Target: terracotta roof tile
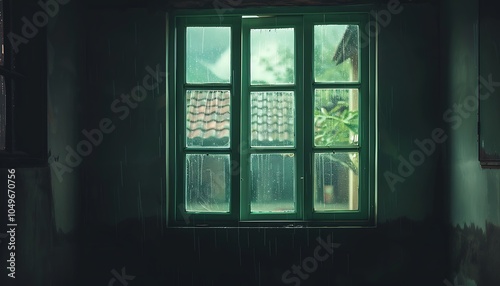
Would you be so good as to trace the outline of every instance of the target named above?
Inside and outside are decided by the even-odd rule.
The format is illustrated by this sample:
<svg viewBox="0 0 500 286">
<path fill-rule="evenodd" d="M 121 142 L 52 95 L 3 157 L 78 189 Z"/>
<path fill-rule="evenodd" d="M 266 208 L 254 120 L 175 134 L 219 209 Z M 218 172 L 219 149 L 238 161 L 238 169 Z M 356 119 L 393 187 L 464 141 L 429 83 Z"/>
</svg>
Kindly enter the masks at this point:
<svg viewBox="0 0 500 286">
<path fill-rule="evenodd" d="M 255 145 L 269 145 L 269 144 L 282 146 L 289 145 L 294 141 L 295 121 L 294 107 L 295 105 L 293 92 L 288 91 L 286 92 L 251 92 L 251 122 L 252 144 Z"/>
<path fill-rule="evenodd" d="M 216 143 L 204 142 L 208 139 L 223 139 L 217 143 L 226 145 L 229 141 L 230 119 L 230 91 L 204 91 L 188 90 L 186 95 L 187 97 L 187 132 L 188 146 L 212 146 Z M 197 139 L 196 143 L 189 139 Z"/>
<path fill-rule="evenodd" d="M 187 136 L 188 146 L 216 146 L 227 145 L 229 141 L 230 131 L 230 91 L 199 91 L 189 90 L 187 93 Z M 294 140 L 295 126 L 295 104 L 293 92 L 251 92 L 251 123 L 252 145 L 275 145 L 282 146 L 292 144 Z"/>
</svg>

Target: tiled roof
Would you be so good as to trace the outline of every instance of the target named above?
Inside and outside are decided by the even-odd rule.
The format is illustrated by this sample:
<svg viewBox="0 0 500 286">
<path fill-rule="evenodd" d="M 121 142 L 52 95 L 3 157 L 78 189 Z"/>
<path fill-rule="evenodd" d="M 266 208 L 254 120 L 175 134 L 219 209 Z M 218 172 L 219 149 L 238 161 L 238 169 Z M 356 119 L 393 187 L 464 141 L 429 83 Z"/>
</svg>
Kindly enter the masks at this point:
<svg viewBox="0 0 500 286">
<path fill-rule="evenodd" d="M 295 111 L 294 96 L 293 92 L 288 91 L 286 92 L 251 92 L 251 125 L 252 143 L 256 145 L 269 145 L 269 144 L 282 146 L 291 144 L 294 140 L 294 129 Z"/>
<path fill-rule="evenodd" d="M 229 141 L 230 129 L 230 91 L 207 91 L 187 90 L 187 138 L 188 146 L 214 146 L 227 145 Z M 214 143 L 212 139 L 221 139 Z"/>
<path fill-rule="evenodd" d="M 359 35 L 358 29 L 360 29 L 355 25 L 349 25 L 346 29 L 342 39 L 334 53 L 332 60 L 338 65 L 345 61 L 346 59 L 353 58 L 357 57 L 358 53 L 358 47 L 357 43 Z"/>
<path fill-rule="evenodd" d="M 199 91 L 189 90 L 187 93 L 187 140 L 188 146 L 227 146 L 230 134 L 230 95 L 229 91 Z M 251 123 L 252 145 L 275 145 L 279 146 L 288 145 L 293 142 L 295 129 L 294 123 L 295 117 L 295 106 L 293 92 L 253 92 L 251 95 Z"/>
</svg>

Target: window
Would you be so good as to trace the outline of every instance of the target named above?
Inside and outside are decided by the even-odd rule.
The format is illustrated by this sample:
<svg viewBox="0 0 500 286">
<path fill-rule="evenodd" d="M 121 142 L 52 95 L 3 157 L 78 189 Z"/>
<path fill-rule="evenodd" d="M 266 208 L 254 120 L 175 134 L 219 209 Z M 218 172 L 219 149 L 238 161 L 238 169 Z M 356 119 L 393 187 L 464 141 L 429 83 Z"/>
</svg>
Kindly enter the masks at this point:
<svg viewBox="0 0 500 286">
<path fill-rule="evenodd" d="M 368 13 L 325 13 L 302 14 L 244 15 L 234 13 L 223 17 L 206 15 L 202 16 L 179 13 L 171 22 L 176 32 L 170 36 L 170 59 L 172 71 L 170 106 L 169 186 L 170 220 L 173 225 L 252 225 L 252 223 L 322 225 L 372 225 L 374 221 L 375 165 L 375 136 L 374 41 L 370 36 Z M 364 43 L 360 33 L 368 33 Z"/>
</svg>

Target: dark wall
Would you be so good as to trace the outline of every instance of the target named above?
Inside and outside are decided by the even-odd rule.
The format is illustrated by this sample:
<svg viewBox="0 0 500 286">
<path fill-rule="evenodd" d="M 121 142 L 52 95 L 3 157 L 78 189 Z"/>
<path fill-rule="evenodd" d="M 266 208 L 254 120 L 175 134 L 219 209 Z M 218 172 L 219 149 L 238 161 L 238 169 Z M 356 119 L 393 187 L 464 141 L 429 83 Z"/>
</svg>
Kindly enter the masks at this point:
<svg viewBox="0 0 500 286">
<path fill-rule="evenodd" d="M 489 70 L 486 75 L 479 71 L 486 71 L 479 68 L 481 63 L 491 67 L 490 62 L 496 62 L 498 55 L 492 46 L 479 46 L 479 35 L 482 35 L 481 43 L 498 42 L 498 21 L 490 21 L 497 16 L 491 17 L 498 5 L 495 1 L 481 1 L 481 10 L 479 10 L 479 1 L 443 1 L 441 23 L 441 51 L 443 83 L 442 91 L 447 99 L 446 110 L 453 110 L 453 118 L 447 117 L 443 118 L 447 125 L 447 132 L 450 137 L 446 144 L 446 176 L 448 183 L 445 208 L 449 208 L 448 220 L 453 229 L 450 245 L 450 256 L 451 266 L 450 281 L 456 281 L 457 285 L 499 285 L 500 276 L 497 270 L 500 261 L 498 257 L 500 236 L 500 170 L 481 169 L 478 157 L 478 113 L 471 102 L 479 102 L 476 93 L 480 76 L 487 78 L 491 75 L 494 82 L 498 82 L 500 78 L 498 67 Z M 495 90 L 488 99 L 481 101 L 483 106 L 494 106 L 499 92 Z M 490 120 L 490 127 L 499 126 L 495 116 L 489 116 L 484 120 Z M 463 113 L 456 112 L 454 106 L 469 105 L 469 110 L 465 109 Z M 488 94 L 488 90 L 481 87 L 481 94 Z M 479 50 L 484 51 L 479 62 Z M 498 109 L 493 112 L 498 114 Z"/>
<path fill-rule="evenodd" d="M 86 62 L 85 39 L 86 34 L 83 1 L 74 0 L 60 6 L 57 15 L 51 19 L 47 27 L 48 89 L 48 125 L 49 161 L 51 173 L 51 187 L 55 238 L 51 256 L 52 260 L 50 264 L 53 272 L 58 274 L 51 274 L 53 283 L 62 285 L 71 283 L 76 275 L 79 259 L 77 254 L 79 246 L 76 238 L 80 227 L 78 219 L 81 212 L 82 183 L 81 178 L 81 164 L 71 158 L 72 165 L 68 163 L 70 151 L 77 148 L 82 136 L 83 116 L 87 112 L 83 104 L 87 94 L 85 77 L 87 66 Z M 42 282 L 43 286 L 51 282 Z"/>
<path fill-rule="evenodd" d="M 500 6 L 496 1 L 481 1 L 479 8 L 479 29 L 478 33 L 479 39 L 474 42 L 479 42 L 478 52 L 479 52 L 478 58 L 479 64 L 478 69 L 480 73 L 486 81 L 480 79 L 479 83 L 483 100 L 479 100 L 479 129 L 480 133 L 479 142 L 479 153 L 480 159 L 484 165 L 500 165 L 500 132 L 498 132 L 498 123 L 500 120 L 500 115 L 498 111 L 500 107 L 500 96 L 498 75 L 500 75 L 500 59 L 497 52 L 498 45 L 500 44 L 500 37 L 497 36 L 497 30 L 500 26 L 500 20 L 495 12 Z M 490 75 L 493 81 L 484 86 L 483 82 L 489 82 Z"/>
<path fill-rule="evenodd" d="M 2 72 L 5 82 L 6 95 L 8 107 L 6 114 L 6 126 L 7 143 L 6 150 L 0 152 L 0 167 L 10 168 L 15 167 L 45 166 L 47 159 L 47 128 L 45 122 L 47 115 L 47 108 L 46 101 L 47 93 L 46 32 L 45 25 L 37 26 L 33 25 L 33 16 L 41 8 L 32 1 L 26 0 L 4 2 L 2 37 L 4 37 L 3 47 L 5 54 L 3 68 L 7 69 Z"/>
<path fill-rule="evenodd" d="M 430 142 L 435 128 L 445 127 L 441 118 L 447 94 L 440 93 L 440 63 L 439 57 L 438 8 L 433 4 L 404 4 L 402 13 L 392 16 L 390 23 L 381 28 L 378 45 L 378 118 L 379 130 L 377 176 L 377 228 L 287 228 L 166 228 L 166 148 L 172 137 L 165 128 L 166 102 L 166 15 L 160 10 L 145 8 L 118 9 L 112 5 L 86 7 L 83 2 L 72 0 L 48 25 L 48 111 L 50 166 L 40 169 L 27 169 L 21 180 L 30 204 L 20 207 L 21 217 L 27 221 L 21 246 L 25 269 L 37 269 L 34 273 L 24 272 L 21 285 L 238 285 L 281 285 L 283 272 L 310 259 L 322 241 L 339 243 L 338 248 L 319 264 L 300 285 L 440 285 L 447 276 L 447 230 L 442 226 L 445 179 L 441 166 L 449 156 L 438 143 L 423 157 L 423 161 L 408 169 L 400 167 L 403 161 L 410 161 L 420 148 L 415 141 Z M 157 88 L 147 89 L 138 101 L 128 97 L 136 88 L 160 82 Z M 156 72 L 156 80 L 149 76 L 145 85 L 144 78 Z"/>
<path fill-rule="evenodd" d="M 15 170 L 15 207 L 17 223 L 16 234 L 16 279 L 7 277 L 6 262 L 9 252 L 7 248 L 10 238 L 4 238 L 7 209 L 7 192 L 2 192 L 1 204 L 2 222 L 0 229 L 0 254 L 1 260 L 0 285 L 68 285 L 68 281 L 76 276 L 76 243 L 74 239 L 74 233 L 77 228 L 76 218 L 79 192 L 78 170 L 66 171 L 61 177 L 57 175 L 57 164 L 51 164 L 65 157 L 65 147 L 76 144 L 80 124 L 78 119 L 84 111 L 78 107 L 78 100 L 83 97 L 84 62 L 82 57 L 84 53 L 81 43 L 84 35 L 79 29 L 78 16 L 82 9 L 77 0 L 59 6 L 59 10 L 51 15 L 28 36 L 23 31 L 25 23 L 23 18 L 32 23 L 35 15 L 40 15 L 41 8 L 35 0 L 14 1 L 15 12 L 13 32 L 29 40 L 18 45 L 19 51 L 16 55 L 16 70 L 26 76 L 18 82 L 15 95 L 16 142 L 22 159 L 12 161 L 0 159 L 2 166 Z M 7 169 L 0 169 L 1 182 L 7 182 Z"/>
<path fill-rule="evenodd" d="M 334 284 L 339 285 L 403 285 L 440 284 L 445 276 L 443 244 L 446 238 L 439 221 L 442 188 L 439 171 L 440 157 L 439 145 L 411 174 L 399 174 L 400 154 L 406 161 L 416 148 L 415 139 L 432 138 L 432 131 L 439 126 L 441 103 L 439 92 L 438 32 L 435 28 L 438 20 L 436 7 L 429 4 L 407 4 L 401 14 L 393 16 L 389 25 L 381 29 L 379 41 L 379 81 L 378 90 L 379 102 L 378 227 L 361 229 L 215 229 L 165 228 L 165 140 L 174 140 L 165 130 L 165 86 L 147 93 L 146 98 L 132 107 L 116 111 L 123 106 L 121 95 L 130 93 L 136 85 L 141 85 L 147 66 L 165 68 L 165 14 L 144 9 L 129 9 L 118 11 L 93 9 L 89 12 L 87 45 L 88 91 L 86 99 L 85 129 L 97 128 L 102 118 L 109 118 L 114 128 L 84 161 L 82 171 L 84 201 L 82 205 L 82 263 L 79 269 L 87 275 L 81 283 L 106 283 L 114 278 L 113 269 L 136 277 L 128 285 L 226 285 L 279 285 L 284 272 L 313 254 L 319 238 L 340 243 L 340 247 L 300 285 Z M 402 181 L 387 183 L 385 171 L 401 177 Z"/>
</svg>

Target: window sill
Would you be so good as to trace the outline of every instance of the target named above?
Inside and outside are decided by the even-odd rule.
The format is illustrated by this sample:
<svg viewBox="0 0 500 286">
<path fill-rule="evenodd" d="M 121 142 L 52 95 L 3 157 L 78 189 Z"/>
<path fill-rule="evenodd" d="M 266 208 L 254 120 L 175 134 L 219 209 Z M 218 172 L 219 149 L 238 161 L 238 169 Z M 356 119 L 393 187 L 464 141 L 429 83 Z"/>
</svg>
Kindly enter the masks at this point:
<svg viewBox="0 0 500 286">
<path fill-rule="evenodd" d="M 182 222 L 172 223 L 173 224 L 166 227 L 174 229 L 177 228 L 181 229 L 184 228 L 204 228 L 217 229 L 221 228 L 228 229 L 233 228 L 237 229 L 244 228 L 251 228 L 260 229 L 264 228 L 275 229 L 300 229 L 304 228 L 311 229 L 334 228 L 377 228 L 376 222 L 372 220 L 355 221 L 351 220 L 330 222 L 324 221 L 263 221 L 251 220 L 253 221 L 227 222 L 199 223 L 187 223 Z"/>
</svg>

